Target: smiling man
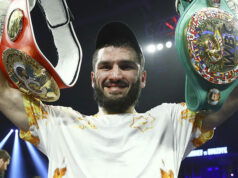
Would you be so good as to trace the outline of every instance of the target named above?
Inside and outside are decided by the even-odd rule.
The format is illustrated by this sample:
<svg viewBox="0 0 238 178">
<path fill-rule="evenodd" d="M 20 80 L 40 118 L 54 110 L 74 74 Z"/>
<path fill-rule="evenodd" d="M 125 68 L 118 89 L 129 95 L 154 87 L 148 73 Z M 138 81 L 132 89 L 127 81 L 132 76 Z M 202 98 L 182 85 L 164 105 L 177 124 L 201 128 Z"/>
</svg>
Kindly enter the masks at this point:
<svg viewBox="0 0 238 178">
<path fill-rule="evenodd" d="M 78 177 L 89 178 L 152 178 L 156 177 L 160 178 L 177 177 L 181 162 L 191 150 L 201 145 L 212 138 L 213 134 L 213 128 L 220 124 L 235 112 L 237 107 L 237 95 L 234 91 L 231 96 L 219 112 L 202 116 L 203 115 L 192 112 L 188 110 L 185 103 L 175 104 L 171 104 L 165 103 L 155 107 L 144 113 L 138 113 L 135 108 L 142 89 L 146 84 L 146 73 L 144 69 L 145 60 L 140 47 L 132 31 L 125 24 L 118 22 L 112 22 L 103 26 L 99 32 L 96 42 L 96 49 L 93 56 L 93 69 L 91 73 L 91 78 L 95 99 L 98 104 L 98 113 L 88 116 L 84 115 L 79 112 L 67 107 L 45 105 L 40 101 L 29 96 L 24 95 L 15 89 L 10 88 L 5 78 L 0 74 L 0 109 L 15 125 L 21 129 L 20 137 L 33 144 L 49 158 L 49 162 L 48 177 L 57 177 L 74 178 Z"/>
<path fill-rule="evenodd" d="M 96 43 L 96 50 L 93 56 L 93 71 L 91 74 L 92 85 L 94 89 L 94 93 L 95 99 L 99 105 L 99 113 L 130 113 L 135 112 L 134 107 L 138 101 L 141 91 L 141 89 L 145 87 L 146 79 L 146 73 L 144 69 L 144 57 L 135 37 L 133 33 L 127 27 L 122 24 L 118 22 L 113 22 L 103 27 L 98 35 Z"/>
<path fill-rule="evenodd" d="M 145 82 L 145 73 L 143 70 L 143 81 L 141 81 L 141 77 L 140 66 L 136 60 L 136 54 L 134 50 L 130 47 L 115 47 L 111 46 L 98 50 L 98 59 L 96 63 L 96 69 L 91 73 L 92 81 L 92 85 L 94 88 L 94 96 L 100 107 L 99 112 L 114 113 L 131 112 L 135 109 L 133 107 L 136 103 L 141 90 L 142 84 L 144 88 Z"/>
<path fill-rule="evenodd" d="M 7 151 L 5 150 L 0 150 L 0 178 L 4 178 L 4 173 L 7 169 L 8 165 L 10 164 L 10 160 L 11 158 Z"/>
</svg>

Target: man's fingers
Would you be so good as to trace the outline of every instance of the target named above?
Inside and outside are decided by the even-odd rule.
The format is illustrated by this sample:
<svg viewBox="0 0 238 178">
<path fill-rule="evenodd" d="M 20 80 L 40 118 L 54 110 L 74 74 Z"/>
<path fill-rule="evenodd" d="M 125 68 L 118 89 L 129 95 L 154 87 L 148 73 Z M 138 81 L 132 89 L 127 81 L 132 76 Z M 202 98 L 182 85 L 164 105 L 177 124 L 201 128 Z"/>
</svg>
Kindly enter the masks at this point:
<svg viewBox="0 0 238 178">
<path fill-rule="evenodd" d="M 0 0 L 0 42 L 1 40 L 2 35 L 4 24 L 5 18 L 8 8 L 10 4 L 10 0 Z"/>
<path fill-rule="evenodd" d="M 5 89 L 10 87 L 10 85 L 7 79 L 1 70 L 0 71 L 0 92 L 4 90 Z M 1 158 L 0 160 L 1 162 Z"/>
<path fill-rule="evenodd" d="M 9 6 L 11 1 L 9 0 L 0 0 L 0 13 L 1 17 L 3 14 L 5 16 L 7 12 L 7 10 Z"/>
<path fill-rule="evenodd" d="M 2 161 L 4 160 L 0 159 L 0 168 L 2 166 L 4 162 Z"/>
</svg>

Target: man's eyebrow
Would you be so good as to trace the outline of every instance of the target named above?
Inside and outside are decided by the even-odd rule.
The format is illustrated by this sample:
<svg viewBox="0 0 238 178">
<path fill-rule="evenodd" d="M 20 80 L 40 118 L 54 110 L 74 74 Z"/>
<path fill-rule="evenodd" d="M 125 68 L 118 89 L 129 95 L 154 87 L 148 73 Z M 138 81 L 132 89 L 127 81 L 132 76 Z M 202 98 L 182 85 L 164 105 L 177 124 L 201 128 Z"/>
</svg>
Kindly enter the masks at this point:
<svg viewBox="0 0 238 178">
<path fill-rule="evenodd" d="M 132 64 L 136 64 L 137 62 L 136 61 L 126 60 L 122 60 L 118 63 L 125 63 Z"/>
<path fill-rule="evenodd" d="M 101 61 L 97 64 L 99 65 L 103 65 L 110 64 L 112 62 L 108 61 Z"/>
<path fill-rule="evenodd" d="M 138 63 L 136 61 L 126 60 L 122 60 L 118 62 L 120 63 L 118 64 L 125 64 L 134 65 Z M 109 61 L 101 61 L 97 64 L 100 65 L 110 64 L 114 62 Z"/>
</svg>

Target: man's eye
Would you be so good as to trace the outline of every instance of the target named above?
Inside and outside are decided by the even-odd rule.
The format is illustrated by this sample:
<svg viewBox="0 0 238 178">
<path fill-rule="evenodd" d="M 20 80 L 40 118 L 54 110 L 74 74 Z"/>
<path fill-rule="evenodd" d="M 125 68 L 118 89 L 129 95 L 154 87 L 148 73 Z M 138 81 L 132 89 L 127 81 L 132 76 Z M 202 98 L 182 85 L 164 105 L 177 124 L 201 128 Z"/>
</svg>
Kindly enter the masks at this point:
<svg viewBox="0 0 238 178">
<path fill-rule="evenodd" d="M 122 65 L 119 67 L 123 70 L 126 70 L 133 69 L 133 66 L 129 65 Z"/>
<path fill-rule="evenodd" d="M 98 68 L 103 69 L 107 70 L 111 68 L 111 66 L 107 65 L 103 65 Z"/>
</svg>

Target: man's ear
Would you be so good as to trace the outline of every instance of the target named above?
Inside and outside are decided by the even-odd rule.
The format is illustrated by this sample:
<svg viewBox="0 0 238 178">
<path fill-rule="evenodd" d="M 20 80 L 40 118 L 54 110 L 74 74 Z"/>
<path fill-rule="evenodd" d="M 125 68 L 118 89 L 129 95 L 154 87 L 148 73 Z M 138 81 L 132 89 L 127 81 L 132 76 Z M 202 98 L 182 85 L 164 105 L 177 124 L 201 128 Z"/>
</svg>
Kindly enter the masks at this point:
<svg viewBox="0 0 238 178">
<path fill-rule="evenodd" d="M 91 75 L 91 85 L 93 89 L 94 87 L 94 78 L 95 74 L 92 70 Z"/>
<path fill-rule="evenodd" d="M 141 88 L 145 88 L 146 84 L 146 80 L 147 74 L 146 76 L 146 71 L 144 70 L 141 75 Z"/>
</svg>

